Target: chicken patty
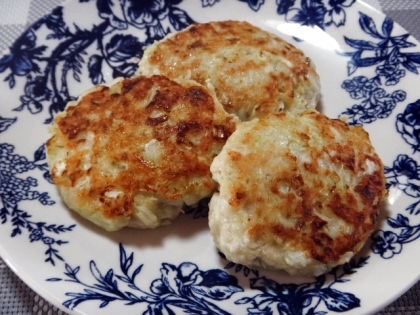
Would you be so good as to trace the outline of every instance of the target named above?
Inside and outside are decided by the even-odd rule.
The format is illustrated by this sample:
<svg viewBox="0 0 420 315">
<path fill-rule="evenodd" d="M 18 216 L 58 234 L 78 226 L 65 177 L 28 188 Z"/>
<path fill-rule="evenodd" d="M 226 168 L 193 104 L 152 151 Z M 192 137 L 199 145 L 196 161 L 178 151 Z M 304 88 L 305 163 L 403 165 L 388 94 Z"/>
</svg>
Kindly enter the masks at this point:
<svg viewBox="0 0 420 315">
<path fill-rule="evenodd" d="M 195 24 L 182 31 L 170 35 L 147 48 L 139 65 L 138 73 L 145 75 L 161 74 L 171 78 L 183 78 L 192 79 L 202 84 L 209 83 L 214 86 L 216 94 L 226 111 L 236 114 L 243 121 L 249 120 L 255 117 L 262 117 L 269 113 L 274 113 L 284 110 L 296 113 L 315 108 L 319 99 L 320 91 L 320 81 L 312 62 L 303 52 L 284 40 L 275 35 L 265 31 L 246 22 L 232 21 L 222 21 L 202 24 Z"/>
<path fill-rule="evenodd" d="M 75 102 L 69 103 L 64 112 L 57 115 L 50 131 L 53 135 L 46 143 L 51 176 L 67 206 L 108 231 L 117 230 L 125 226 L 140 228 L 151 228 L 170 223 L 181 211 L 183 203 L 192 204 L 213 193 L 216 187 L 209 168 L 214 157 L 219 153 L 229 136 L 236 128 L 237 118 L 233 115 L 226 113 L 212 91 L 193 81 L 173 81 L 161 76 L 146 77 L 140 76 L 127 79 L 120 79 L 109 85 L 99 85 L 88 91 Z"/>
<path fill-rule="evenodd" d="M 214 194 L 210 202 L 209 223 L 211 233 L 218 248 L 231 261 L 249 266 L 286 270 L 289 274 L 319 275 L 348 260 L 360 250 L 373 230 L 377 221 L 381 203 L 386 195 L 383 165 L 371 144 L 367 133 L 360 126 L 350 126 L 338 119 L 330 119 L 315 111 L 307 111 L 300 114 L 285 113 L 268 115 L 264 118 L 242 123 L 228 140 L 221 153 L 216 157 L 211 165 L 212 176 L 220 185 L 219 192 Z"/>
</svg>

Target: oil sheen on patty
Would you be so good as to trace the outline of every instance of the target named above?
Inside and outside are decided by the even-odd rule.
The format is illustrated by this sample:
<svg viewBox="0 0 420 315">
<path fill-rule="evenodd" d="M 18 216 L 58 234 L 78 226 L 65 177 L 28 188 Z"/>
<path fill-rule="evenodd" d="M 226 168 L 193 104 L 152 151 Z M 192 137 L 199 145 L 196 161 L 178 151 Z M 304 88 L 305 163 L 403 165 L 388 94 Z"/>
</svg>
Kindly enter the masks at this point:
<svg viewBox="0 0 420 315">
<path fill-rule="evenodd" d="M 222 21 L 200 24 L 195 24 L 179 32 L 171 34 L 147 48 L 139 65 L 138 73 L 145 75 L 161 74 L 171 78 L 183 78 L 192 79 L 202 84 L 210 83 L 215 88 L 216 94 L 225 109 L 230 113 L 234 113 L 243 121 L 281 111 L 299 112 L 315 108 L 319 99 L 320 89 L 319 77 L 311 60 L 300 50 L 291 44 L 277 36 L 245 22 L 235 21 Z"/>
<path fill-rule="evenodd" d="M 386 195 L 383 165 L 371 144 L 368 134 L 360 126 L 350 126 L 338 119 L 330 119 L 316 111 L 307 111 L 300 114 L 283 113 L 269 115 L 262 119 L 241 123 L 228 140 L 221 153 L 216 157 L 211 166 L 213 177 L 219 184 L 219 192 L 214 194 L 210 203 L 209 224 L 212 235 L 218 248 L 229 260 L 243 265 L 286 270 L 289 274 L 320 275 L 338 265 L 349 261 L 352 256 L 360 250 L 373 230 L 377 221 L 381 203 Z"/>
<path fill-rule="evenodd" d="M 192 204 L 213 193 L 216 187 L 209 168 L 211 163 L 236 127 L 237 118 L 225 112 L 211 91 L 196 82 L 184 80 L 174 81 L 162 76 L 140 77 L 120 79 L 109 85 L 99 85 L 88 91 L 75 102 L 69 103 L 64 112 L 57 115 L 51 130 L 52 136 L 47 142 L 48 161 L 52 177 L 64 201 L 69 207 L 96 224 L 110 231 L 117 230 L 125 226 L 140 228 L 151 228 L 170 223 L 181 211 L 183 203 Z"/>
</svg>

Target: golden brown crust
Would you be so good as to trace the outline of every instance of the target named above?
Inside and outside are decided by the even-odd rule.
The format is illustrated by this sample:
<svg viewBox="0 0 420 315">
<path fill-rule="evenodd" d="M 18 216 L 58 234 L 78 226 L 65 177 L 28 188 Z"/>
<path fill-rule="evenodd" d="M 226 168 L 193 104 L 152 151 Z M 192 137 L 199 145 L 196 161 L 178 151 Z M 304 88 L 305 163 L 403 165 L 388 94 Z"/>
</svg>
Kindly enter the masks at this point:
<svg viewBox="0 0 420 315">
<path fill-rule="evenodd" d="M 378 218 L 380 206 L 386 194 L 382 162 L 372 147 L 367 133 L 360 126 L 353 127 L 340 120 L 331 119 L 312 110 L 299 115 L 282 114 L 270 115 L 246 128 L 246 132 L 239 126 L 237 131 L 228 142 L 212 168 L 216 172 L 223 163 L 227 163 L 215 177 L 221 185 L 220 196 L 226 198 L 231 212 L 220 213 L 219 216 L 238 216 L 242 218 L 245 234 L 251 244 L 269 244 L 280 251 L 286 248 L 304 252 L 311 258 L 324 264 L 333 265 L 338 262 L 348 253 L 358 252 L 374 228 Z M 280 139 L 269 142 L 268 135 Z"/>
<path fill-rule="evenodd" d="M 64 114 L 58 115 L 55 120 L 54 135 L 47 143 L 48 155 L 55 155 L 60 148 L 64 148 L 68 152 L 64 160 L 66 167 L 61 172 L 58 164 L 52 165 L 52 178 L 60 189 L 72 189 L 88 178 L 89 186 L 78 188 L 76 205 L 81 208 L 92 207 L 106 218 L 122 216 L 129 217 L 133 215 L 135 197 L 139 192 L 153 194 L 168 201 L 181 201 L 188 195 L 209 195 L 216 187 L 209 170 L 210 164 L 214 157 L 221 149 L 227 138 L 235 129 L 235 120 L 224 112 L 220 105 L 216 106 L 214 99 L 203 86 L 191 82 L 182 85 L 161 76 L 147 77 L 136 77 L 119 81 L 114 87 L 99 86 L 82 97 L 76 106 L 68 106 Z M 145 148 L 152 141 L 157 141 L 158 150 L 153 151 L 152 156 L 148 155 Z M 112 191 L 124 192 L 115 198 L 108 198 L 107 194 Z M 89 134 L 94 134 L 93 143 L 87 146 Z M 84 160 L 89 157 L 88 163 Z"/>
<path fill-rule="evenodd" d="M 318 98 L 314 95 L 318 93 L 318 77 L 310 61 L 303 52 L 284 40 L 246 22 L 232 21 L 222 21 L 202 24 L 196 24 L 156 44 L 150 51 L 146 51 L 140 66 L 139 72 L 145 74 L 158 73 L 172 78 L 183 77 L 190 73 L 192 79 L 202 84 L 208 81 L 215 87 L 216 94 L 224 107 L 228 112 L 238 114 L 248 119 L 252 117 L 261 117 L 270 112 L 278 112 L 280 103 L 284 103 L 285 108 L 303 107 L 296 93 L 305 94 L 302 90 L 312 90 L 310 98 Z M 315 104 L 309 106 L 313 108 Z"/>
<path fill-rule="evenodd" d="M 258 222 L 250 225 L 249 232 L 254 238 L 265 237 L 265 235 L 273 235 L 285 242 L 299 242 L 314 259 L 323 262 L 338 261 L 342 255 L 348 252 L 357 252 L 361 244 L 373 230 L 379 214 L 379 207 L 384 195 L 385 180 L 382 167 L 378 168 L 373 174 L 364 175 L 358 182 L 354 190 L 342 191 L 334 192 L 334 185 L 326 185 L 322 180 L 312 179 L 306 181 L 299 173 L 299 167 L 294 162 L 289 174 L 281 176 L 278 180 L 286 184 L 294 192 L 286 196 L 287 203 L 283 206 L 292 208 L 299 219 L 297 226 L 287 227 L 272 223 L 272 216 L 260 217 Z M 360 164 L 367 159 L 381 167 L 381 162 L 376 154 L 365 155 L 365 153 L 357 152 L 349 145 L 342 146 L 336 143 L 334 139 L 327 131 L 322 134 L 328 144 L 320 152 L 313 151 L 315 160 L 321 157 L 322 151 L 334 150 L 336 154 L 331 156 L 331 161 L 346 168 L 354 174 L 363 173 L 367 171 Z M 341 218 L 349 226 L 354 227 L 354 233 L 342 235 L 336 238 L 331 238 L 322 228 L 328 223 L 317 214 L 322 212 L 322 216 Z M 325 121 L 324 116 L 316 115 L 316 120 L 323 126 L 333 125 L 341 132 L 362 127 L 350 127 L 340 120 Z M 348 140 L 354 145 L 362 146 L 368 139 L 352 138 L 350 133 Z M 271 190 L 278 198 L 283 198 L 283 194 Z M 331 196 L 324 196 L 319 192 L 324 192 L 328 189 Z M 360 163 L 356 168 L 354 160 L 358 160 Z M 319 171 L 319 167 L 315 167 L 315 174 Z M 320 203 L 320 200 L 330 201 L 327 203 Z M 329 174 L 319 174 L 320 178 Z M 361 209 L 357 206 L 360 201 Z M 253 201 L 258 203 L 257 198 Z M 296 194 L 299 198 L 295 199 Z M 278 186 L 277 182 L 274 187 Z"/>
</svg>

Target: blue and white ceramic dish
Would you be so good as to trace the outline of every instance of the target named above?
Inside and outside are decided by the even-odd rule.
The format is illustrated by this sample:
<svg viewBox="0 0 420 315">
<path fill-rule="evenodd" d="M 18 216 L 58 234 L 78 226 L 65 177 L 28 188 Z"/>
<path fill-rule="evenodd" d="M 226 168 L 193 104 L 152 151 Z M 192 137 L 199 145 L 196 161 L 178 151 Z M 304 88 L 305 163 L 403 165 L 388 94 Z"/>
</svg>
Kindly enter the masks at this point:
<svg viewBox="0 0 420 315">
<path fill-rule="evenodd" d="M 32 288 L 51 302 L 70 314 L 254 314 L 318 315 L 339 313 L 352 314 L 372 314 L 394 300 L 419 279 L 420 233 L 420 46 L 413 37 L 387 17 L 355 0 L 131 0 L 73 0 L 55 9 L 24 32 L 0 59 L 0 173 L 0 254 L 10 267 Z M 384 204 L 380 224 L 364 249 L 349 263 L 325 275 L 314 278 L 291 277 L 281 272 L 254 270 L 226 261 L 213 245 L 207 225 L 205 201 L 169 226 L 147 231 L 127 229 L 112 234 L 101 230 L 67 209 L 62 203 L 50 179 L 45 157 L 44 143 L 49 136 L 47 129 L 54 115 L 63 109 L 66 103 L 94 84 L 110 81 L 113 77 L 132 75 L 145 47 L 170 32 L 182 29 L 191 23 L 226 19 L 246 20 L 292 42 L 314 60 L 321 78 L 323 97 L 318 109 L 332 118 L 346 114 L 352 124 L 362 124 L 370 134 L 373 143 L 384 162 L 389 191 L 388 203 Z"/>
</svg>

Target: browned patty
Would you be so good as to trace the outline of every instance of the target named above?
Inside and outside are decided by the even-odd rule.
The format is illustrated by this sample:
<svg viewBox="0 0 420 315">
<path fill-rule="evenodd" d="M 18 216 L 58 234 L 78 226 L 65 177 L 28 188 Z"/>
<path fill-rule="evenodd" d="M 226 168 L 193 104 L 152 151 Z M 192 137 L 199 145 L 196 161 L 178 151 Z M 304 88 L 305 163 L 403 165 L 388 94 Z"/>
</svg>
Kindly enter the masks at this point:
<svg viewBox="0 0 420 315">
<path fill-rule="evenodd" d="M 67 205 L 89 219 L 109 230 L 115 230 L 127 225 L 137 227 L 153 227 L 167 223 L 181 211 L 182 201 L 191 204 L 212 193 L 216 186 L 209 169 L 210 164 L 215 156 L 219 153 L 228 137 L 235 129 L 236 119 L 225 112 L 220 104 L 206 88 L 192 81 L 174 82 L 162 76 L 144 77 L 140 76 L 121 80 L 109 86 L 100 85 L 89 91 L 76 102 L 68 105 L 64 112 L 56 116 L 52 129 L 53 137 L 46 142 L 52 177 Z"/>
<path fill-rule="evenodd" d="M 243 120 L 249 120 L 255 117 L 261 117 L 271 112 L 278 112 L 284 109 L 295 113 L 316 107 L 319 97 L 320 85 L 318 76 L 311 61 L 303 52 L 284 40 L 246 22 L 234 21 L 222 21 L 193 25 L 182 31 L 170 35 L 161 41 L 154 44 L 146 50 L 140 63 L 138 73 L 146 75 L 160 74 L 173 78 L 183 77 L 192 79 L 202 84 L 210 83 L 214 86 L 217 96 L 226 110 L 237 115 Z"/>
<path fill-rule="evenodd" d="M 371 145 L 368 134 L 360 127 L 349 126 L 341 120 L 331 119 L 313 110 L 299 115 L 289 114 L 268 115 L 264 119 L 241 123 L 211 165 L 211 170 L 215 179 L 220 185 L 220 192 L 212 196 L 209 218 L 211 231 L 217 245 L 228 259 L 241 264 L 286 270 L 293 274 L 320 274 L 348 260 L 359 251 L 374 228 L 378 218 L 380 206 L 386 194 L 382 162 Z"/>
</svg>

